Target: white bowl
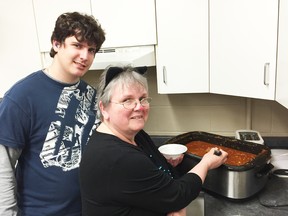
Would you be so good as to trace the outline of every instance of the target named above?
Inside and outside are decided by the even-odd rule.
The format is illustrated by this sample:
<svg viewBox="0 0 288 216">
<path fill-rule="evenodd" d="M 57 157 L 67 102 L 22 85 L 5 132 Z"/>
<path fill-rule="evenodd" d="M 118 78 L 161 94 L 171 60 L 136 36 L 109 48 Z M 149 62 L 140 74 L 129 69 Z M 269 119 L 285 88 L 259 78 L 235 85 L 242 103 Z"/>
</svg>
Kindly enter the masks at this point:
<svg viewBox="0 0 288 216">
<path fill-rule="evenodd" d="M 187 147 L 185 145 L 181 144 L 167 144 L 160 146 L 158 149 L 166 159 L 175 159 L 187 151 Z"/>
</svg>

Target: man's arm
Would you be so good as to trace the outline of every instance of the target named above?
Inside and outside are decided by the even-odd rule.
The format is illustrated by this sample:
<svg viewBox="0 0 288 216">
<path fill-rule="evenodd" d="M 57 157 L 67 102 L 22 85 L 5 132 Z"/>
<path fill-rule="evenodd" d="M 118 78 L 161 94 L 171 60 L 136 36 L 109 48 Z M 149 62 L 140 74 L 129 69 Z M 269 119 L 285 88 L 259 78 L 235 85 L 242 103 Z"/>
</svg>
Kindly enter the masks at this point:
<svg viewBox="0 0 288 216">
<path fill-rule="evenodd" d="M 16 216 L 18 210 L 16 198 L 16 190 L 15 167 L 16 163 L 21 153 L 21 150 L 19 149 L 10 148 L 0 144 L 0 215 L 3 215 Z"/>
</svg>

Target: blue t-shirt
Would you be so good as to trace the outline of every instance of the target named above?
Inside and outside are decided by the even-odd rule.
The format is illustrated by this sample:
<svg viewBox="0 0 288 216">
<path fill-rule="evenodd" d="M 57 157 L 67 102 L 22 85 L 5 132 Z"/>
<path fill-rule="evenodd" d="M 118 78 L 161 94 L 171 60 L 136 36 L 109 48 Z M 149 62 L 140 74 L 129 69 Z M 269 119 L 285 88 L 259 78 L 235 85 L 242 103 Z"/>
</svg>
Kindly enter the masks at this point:
<svg viewBox="0 0 288 216">
<path fill-rule="evenodd" d="M 37 216 L 45 215 L 62 216 L 77 216 L 81 215 L 81 201 L 78 176 L 78 170 L 83 150 L 89 139 L 93 130 L 100 123 L 96 116 L 96 90 L 92 87 L 83 81 L 70 85 L 57 82 L 49 77 L 42 71 L 37 71 L 16 83 L 5 95 L 0 105 L 0 144 L 14 148 L 22 148 L 22 153 L 19 159 L 16 171 L 18 205 L 21 211 L 22 215 Z"/>
</svg>

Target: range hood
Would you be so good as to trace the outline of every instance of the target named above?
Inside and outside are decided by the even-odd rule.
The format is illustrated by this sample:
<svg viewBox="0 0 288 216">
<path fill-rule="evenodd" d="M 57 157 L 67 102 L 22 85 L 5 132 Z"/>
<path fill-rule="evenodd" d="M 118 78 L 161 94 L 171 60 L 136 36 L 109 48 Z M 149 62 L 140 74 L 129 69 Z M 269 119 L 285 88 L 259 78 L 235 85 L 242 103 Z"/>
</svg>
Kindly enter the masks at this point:
<svg viewBox="0 0 288 216">
<path fill-rule="evenodd" d="M 138 47 L 128 47 L 114 48 L 100 49 L 95 58 L 93 64 L 92 64 L 90 69 L 93 70 L 103 69 L 112 64 L 115 65 L 120 64 L 127 65 L 125 64 L 130 64 L 135 67 L 138 66 L 155 66 L 155 57 L 154 46 L 140 46 Z"/>
<path fill-rule="evenodd" d="M 104 48 L 99 50 L 95 57 L 94 61 L 91 66 L 89 70 L 101 70 L 105 69 L 108 65 L 125 65 L 129 64 L 134 67 L 141 66 L 155 66 L 155 49 L 153 44 L 148 46 L 127 47 L 111 48 Z M 43 67 L 47 67 L 51 63 L 52 59 L 49 54 L 49 52 L 43 52 L 42 55 Z"/>
</svg>

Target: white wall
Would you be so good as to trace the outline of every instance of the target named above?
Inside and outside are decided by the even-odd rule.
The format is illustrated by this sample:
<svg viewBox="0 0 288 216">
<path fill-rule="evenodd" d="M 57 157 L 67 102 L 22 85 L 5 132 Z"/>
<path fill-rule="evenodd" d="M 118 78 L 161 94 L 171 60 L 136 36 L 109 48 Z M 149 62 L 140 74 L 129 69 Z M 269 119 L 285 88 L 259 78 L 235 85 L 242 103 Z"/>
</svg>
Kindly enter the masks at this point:
<svg viewBox="0 0 288 216">
<path fill-rule="evenodd" d="M 42 66 L 40 53 L 38 45 L 37 32 L 36 32 L 32 1 L 30 0 L 22 0 L 20 1 L 16 0 L 2 1 L 0 3 L 0 22 L 1 30 L 0 39 L 1 43 L 0 56 L 1 73 L 0 86 L 0 98 L 3 97 L 4 93 L 18 80 L 37 70 L 41 69 Z"/>
</svg>

